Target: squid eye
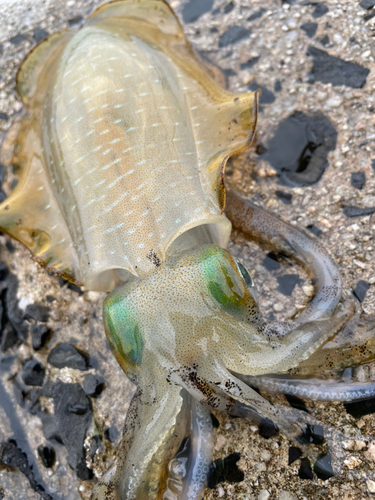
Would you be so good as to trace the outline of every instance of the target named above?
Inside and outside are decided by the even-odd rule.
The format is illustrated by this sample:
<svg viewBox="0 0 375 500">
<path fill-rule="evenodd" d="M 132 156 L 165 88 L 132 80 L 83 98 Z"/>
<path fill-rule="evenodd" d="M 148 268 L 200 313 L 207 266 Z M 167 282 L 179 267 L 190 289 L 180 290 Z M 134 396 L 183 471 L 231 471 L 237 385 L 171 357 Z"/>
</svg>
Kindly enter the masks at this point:
<svg viewBox="0 0 375 500">
<path fill-rule="evenodd" d="M 254 287 L 254 283 L 251 276 L 246 268 L 238 261 L 236 261 L 237 266 L 239 271 L 245 282 L 249 289 Z"/>
<path fill-rule="evenodd" d="M 258 303 L 258 299 L 253 279 L 248 271 L 240 262 L 236 260 L 236 264 L 239 271 L 245 282 L 245 283 L 253 297 L 256 303 Z"/>
</svg>

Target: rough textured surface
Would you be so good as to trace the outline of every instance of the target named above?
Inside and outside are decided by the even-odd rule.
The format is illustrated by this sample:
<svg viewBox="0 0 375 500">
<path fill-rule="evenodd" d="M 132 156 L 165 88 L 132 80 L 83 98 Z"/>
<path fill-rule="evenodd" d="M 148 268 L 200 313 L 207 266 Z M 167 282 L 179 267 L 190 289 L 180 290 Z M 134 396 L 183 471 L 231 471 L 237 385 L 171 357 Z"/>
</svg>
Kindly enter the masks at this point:
<svg viewBox="0 0 375 500">
<path fill-rule="evenodd" d="M 375 71 L 372 51 L 374 26 L 373 10 L 365 10 L 354 0 L 339 3 L 335 0 L 323 2 L 329 10 L 320 17 L 313 17 L 316 2 L 283 2 L 246 0 L 190 2 L 205 6 L 197 17 L 185 1 L 171 1 L 184 24 L 183 9 L 188 17 L 184 28 L 193 45 L 223 70 L 231 70 L 228 80 L 230 91 L 246 92 L 253 81 L 276 92 L 274 103 L 264 103 L 258 126 L 258 143 L 266 144 L 280 122 L 298 111 L 309 113 L 320 111 L 330 118 L 338 134 L 336 148 L 328 154 L 328 167 L 319 182 L 310 187 L 282 187 L 283 191 L 292 195 L 290 204 L 286 204 L 274 194 L 280 188 L 275 170 L 254 149 L 234 160 L 227 168 L 227 183 L 300 228 L 313 228 L 321 244 L 329 250 L 339 265 L 346 285 L 354 289 L 360 280 L 370 284 L 361 306 L 369 313 L 375 311 L 374 247 L 373 243 L 375 219 L 371 210 L 375 205 L 375 158 L 374 147 Z M 78 295 L 67 284 L 50 277 L 31 260 L 27 251 L 16 243 L 13 253 L 6 237 L 2 236 L 2 259 L 18 279 L 19 286 L 12 277 L 1 296 L 6 320 L 1 340 L 4 353 L 0 363 L 1 390 L 0 427 L 2 442 L 21 432 L 28 433 L 26 452 L 35 474 L 43 478 L 46 492 L 55 500 L 89 499 L 93 481 L 80 481 L 68 465 L 66 447 L 56 443 L 56 464 L 47 470 L 36 457 L 37 447 L 49 443 L 43 433 L 43 423 L 47 418 L 30 413 L 28 388 L 15 385 L 10 376 L 22 372 L 22 362 L 34 356 L 46 366 L 46 379 L 82 384 L 87 373 L 70 368 L 57 369 L 46 362 L 50 350 L 59 342 L 67 341 L 85 347 L 94 361 L 90 373 L 103 376 L 107 388 L 92 404 L 97 428 L 90 427 L 85 443 L 88 465 L 98 476 L 109 466 L 112 454 L 118 442 L 125 414 L 133 388 L 124 376 L 107 347 L 100 318 L 103 295 L 93 293 Z M 300 479 L 301 459 L 288 466 L 289 441 L 279 432 L 265 440 L 256 427 L 243 420 L 215 414 L 221 424 L 215 431 L 217 437 L 215 459 L 224 458 L 233 452 L 242 453 L 238 464 L 246 476 L 243 482 L 232 484 L 223 482 L 207 492 L 205 499 L 232 498 L 241 500 L 342 499 L 359 500 L 373 498 L 375 490 L 371 471 L 374 467 L 372 447 L 361 453 L 361 463 L 350 461 L 344 475 L 323 481 L 313 473 L 313 479 Z M 0 128 L 5 133 L 22 107 L 14 86 L 15 75 L 22 58 L 35 44 L 41 30 L 51 33 L 67 26 L 77 28 L 99 2 L 93 1 L 18 2 L 10 0 L 2 3 L 0 15 Z M 240 235 L 234 234 L 230 249 L 252 273 L 264 313 L 269 317 L 284 318 L 300 308 L 311 292 L 307 278 L 301 273 L 301 282 L 295 286 L 291 296 L 284 296 L 278 290 L 277 276 L 297 273 L 299 269 L 281 258 L 279 270 L 269 271 L 262 265 L 265 255 L 254 244 L 245 242 Z M 309 79 L 314 60 L 306 55 L 309 45 L 322 49 L 331 55 L 370 70 L 362 88 L 337 86 Z M 360 432 L 375 435 L 374 405 L 354 405 L 358 412 L 347 413 L 343 404 L 305 403 L 317 418 L 354 436 Z M 39 352 L 33 352 L 28 323 L 21 317 L 27 305 L 36 303 L 49 306 L 51 311 L 47 325 L 52 329 L 51 338 Z M 40 500 L 23 473 L 7 468 L 0 468 L 0 491 L 5 499 L 17 498 Z M 248 37 L 219 49 L 219 38 L 233 26 L 240 26 L 251 31 Z M 360 191 L 351 186 L 351 174 L 358 170 L 366 173 L 366 183 Z M 319 24 L 314 37 L 310 40 L 300 26 L 310 21 Z M 53 402 L 50 396 L 40 396 L 41 409 L 53 413 Z M 105 440 L 104 431 L 113 426 L 118 430 L 117 442 Z M 344 206 L 360 209 L 348 218 L 343 211 Z M 277 403 L 288 404 L 283 396 L 273 396 L 269 399 Z M 7 173 L 4 189 L 8 194 L 12 176 Z M 230 2 L 235 8 L 223 13 Z M 357 470 L 363 473 L 358 480 L 354 474 Z M 24 407 L 18 403 L 20 393 Z M 49 303 L 47 296 L 57 299 Z"/>
</svg>

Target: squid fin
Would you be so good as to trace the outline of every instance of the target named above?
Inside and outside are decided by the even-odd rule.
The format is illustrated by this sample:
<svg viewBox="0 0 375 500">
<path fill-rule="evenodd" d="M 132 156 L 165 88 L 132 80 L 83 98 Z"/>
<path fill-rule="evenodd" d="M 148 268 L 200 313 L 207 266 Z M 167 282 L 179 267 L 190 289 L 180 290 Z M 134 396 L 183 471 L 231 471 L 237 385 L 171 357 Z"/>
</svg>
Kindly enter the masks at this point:
<svg viewBox="0 0 375 500">
<path fill-rule="evenodd" d="M 58 274 L 71 281 L 76 282 L 75 277 L 78 267 L 77 257 L 74 250 L 70 234 L 53 193 L 43 165 L 40 141 L 32 125 L 32 119 L 25 119 L 21 125 L 18 135 L 13 162 L 16 171 L 20 177 L 19 183 L 9 197 L 0 204 L 0 229 L 26 246 L 31 252 L 35 260 L 49 271 Z"/>
<path fill-rule="evenodd" d="M 72 34 L 66 31 L 65 31 L 52 34 L 42 41 L 31 50 L 23 61 L 18 71 L 16 80 L 17 84 L 17 90 L 24 104 L 27 105 L 36 96 L 37 92 L 40 92 L 39 79 L 40 74 L 44 67 L 52 62 L 56 57 L 56 52 L 62 49 L 66 40 L 72 36 Z"/>
</svg>

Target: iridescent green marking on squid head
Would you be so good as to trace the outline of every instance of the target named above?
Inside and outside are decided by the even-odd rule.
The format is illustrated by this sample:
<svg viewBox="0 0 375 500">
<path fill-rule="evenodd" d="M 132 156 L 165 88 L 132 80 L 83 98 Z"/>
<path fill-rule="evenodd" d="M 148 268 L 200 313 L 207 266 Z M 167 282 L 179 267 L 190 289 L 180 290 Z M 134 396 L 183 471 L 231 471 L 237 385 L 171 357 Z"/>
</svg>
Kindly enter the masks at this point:
<svg viewBox="0 0 375 500">
<path fill-rule="evenodd" d="M 235 315 L 240 320 L 254 322 L 260 315 L 251 278 L 244 266 L 236 263 L 230 253 L 220 247 L 210 246 L 203 251 L 200 257 L 200 262 L 202 266 L 207 288 L 211 296 L 220 304 L 221 308 L 232 315 Z"/>
<path fill-rule="evenodd" d="M 144 341 L 140 331 L 140 327 L 135 319 L 135 315 L 131 305 L 128 300 L 123 291 L 124 286 L 107 295 L 103 305 L 103 320 L 108 342 L 119 364 L 130 379 L 134 379 L 142 360 Z"/>
</svg>

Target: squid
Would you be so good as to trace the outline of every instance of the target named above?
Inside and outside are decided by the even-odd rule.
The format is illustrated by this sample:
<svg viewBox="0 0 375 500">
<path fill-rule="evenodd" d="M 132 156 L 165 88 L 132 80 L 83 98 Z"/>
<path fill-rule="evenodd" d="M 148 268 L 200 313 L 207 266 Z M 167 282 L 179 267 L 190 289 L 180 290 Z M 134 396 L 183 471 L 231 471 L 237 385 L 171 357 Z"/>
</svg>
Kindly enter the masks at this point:
<svg viewBox="0 0 375 500">
<path fill-rule="evenodd" d="M 271 404 L 253 388 L 319 399 L 358 399 L 375 394 L 371 369 L 359 382 L 354 374 L 370 365 L 374 356 L 373 319 L 363 317 L 353 297 L 343 287 L 339 271 L 327 253 L 309 236 L 224 187 L 224 171 L 228 158 L 250 147 L 256 128 L 259 91 L 237 95 L 220 88 L 197 58 L 171 8 L 162 0 L 120 0 L 104 5 L 94 12 L 80 31 L 55 33 L 35 47 L 19 68 L 16 85 L 26 110 L 19 128 L 13 161 L 20 174 L 20 183 L 0 207 L 0 228 L 31 250 L 32 258 L 48 270 L 90 290 L 108 292 L 103 307 L 103 320 L 108 342 L 120 366 L 137 388 L 126 417 L 123 435 L 114 463 L 93 489 L 92 500 L 199 500 L 203 497 L 213 450 L 210 408 L 257 421 L 267 418 L 297 443 L 302 433 L 302 418 Z M 233 225 L 247 236 L 289 256 L 306 269 L 315 285 L 315 296 L 296 319 L 269 323 L 263 319 L 253 281 L 247 269 L 226 250 Z"/>
</svg>

